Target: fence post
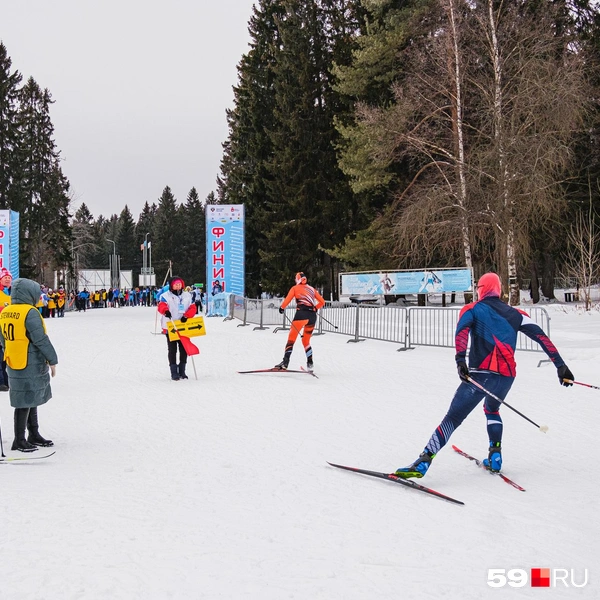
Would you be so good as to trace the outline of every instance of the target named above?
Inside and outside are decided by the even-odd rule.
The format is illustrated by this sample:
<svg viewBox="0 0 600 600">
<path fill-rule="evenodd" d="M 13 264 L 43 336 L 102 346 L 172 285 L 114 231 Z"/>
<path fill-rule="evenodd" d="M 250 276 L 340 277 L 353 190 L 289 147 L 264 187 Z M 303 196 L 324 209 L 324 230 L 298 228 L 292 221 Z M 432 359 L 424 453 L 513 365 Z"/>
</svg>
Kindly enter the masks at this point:
<svg viewBox="0 0 600 600">
<path fill-rule="evenodd" d="M 280 330 L 287 331 L 288 329 L 286 321 L 286 317 L 285 312 L 281 315 L 282 321 L 282 325 L 277 327 L 273 330 L 273 333 L 277 333 Z"/>
<path fill-rule="evenodd" d="M 253 330 L 262 330 L 269 329 L 269 327 L 263 327 L 263 322 L 264 300 L 263 299 L 259 299 L 260 303 L 260 322 L 258 327 L 254 327 Z"/>
<path fill-rule="evenodd" d="M 247 320 L 247 302 L 248 302 L 246 297 L 243 297 L 244 307 L 244 313 L 243 322 L 237 325 L 239 327 L 248 325 Z"/>
<path fill-rule="evenodd" d="M 404 324 L 404 347 L 402 347 L 397 350 L 398 352 L 411 350 L 415 348 L 410 346 L 409 331 L 409 315 L 410 307 L 405 309 Z"/>
<path fill-rule="evenodd" d="M 356 310 L 355 331 L 355 335 L 354 339 L 350 339 L 347 343 L 356 343 L 365 340 L 359 338 L 359 326 L 360 320 L 359 311 L 360 305 L 358 302 L 356 305 Z"/>
</svg>

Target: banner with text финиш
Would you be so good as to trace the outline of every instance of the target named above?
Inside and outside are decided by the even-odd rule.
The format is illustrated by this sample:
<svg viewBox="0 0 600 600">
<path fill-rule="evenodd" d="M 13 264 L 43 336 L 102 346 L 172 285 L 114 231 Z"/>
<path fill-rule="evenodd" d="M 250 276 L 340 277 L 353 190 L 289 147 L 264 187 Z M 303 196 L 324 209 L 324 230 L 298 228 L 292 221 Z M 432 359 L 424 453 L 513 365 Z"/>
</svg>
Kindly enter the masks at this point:
<svg viewBox="0 0 600 600">
<path fill-rule="evenodd" d="M 231 293 L 243 296 L 245 292 L 245 236 L 244 205 L 215 205 L 207 204 L 205 209 L 206 219 L 206 261 L 207 266 L 206 289 L 206 295 L 208 302 L 208 309 L 210 314 L 211 299 L 221 293 Z"/>
</svg>

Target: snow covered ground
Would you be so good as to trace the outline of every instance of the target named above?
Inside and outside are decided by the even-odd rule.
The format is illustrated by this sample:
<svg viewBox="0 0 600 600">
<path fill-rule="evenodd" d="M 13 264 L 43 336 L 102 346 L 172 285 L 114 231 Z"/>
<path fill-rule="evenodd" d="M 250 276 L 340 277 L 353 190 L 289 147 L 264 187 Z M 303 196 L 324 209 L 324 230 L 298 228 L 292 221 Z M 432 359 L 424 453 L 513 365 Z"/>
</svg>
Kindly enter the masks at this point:
<svg viewBox="0 0 600 600">
<path fill-rule="evenodd" d="M 48 330 L 60 358 L 51 401 L 39 409 L 41 433 L 55 441 L 56 454 L 47 460 L 0 464 L 0 599 L 5 600 L 146 599 L 369 600 L 378 599 L 599 598 L 600 526 L 598 516 L 600 477 L 597 456 L 600 391 L 578 386 L 561 388 L 552 365 L 537 366 L 544 354 L 518 353 L 519 376 L 507 401 L 536 422 L 550 426 L 547 435 L 505 407 L 504 461 L 506 474 L 528 489 L 522 494 L 446 448 L 438 456 L 423 483 L 466 502 L 460 507 L 392 483 L 333 469 L 328 461 L 388 472 L 415 459 L 442 418 L 458 383 L 452 349 L 421 348 L 399 353 L 393 344 L 371 341 L 348 345 L 346 337 L 330 334 L 313 338 L 317 379 L 303 374 L 240 375 L 236 371 L 271 366 L 281 359 L 286 333 L 237 326 L 240 322 L 206 318 L 207 336 L 197 339 L 202 352 L 195 360 L 198 378 L 174 383 L 169 378 L 164 338 L 153 335 L 156 314 L 153 308 L 96 309 L 47 321 Z M 585 313 L 558 305 L 551 307 L 551 336 L 578 380 L 600 386 L 600 312 Z M 569 569 L 568 588 L 560 581 L 546 593 L 530 586 L 493 589 L 488 586 L 488 569 L 539 569 Z M 483 413 L 477 408 L 450 441 L 480 458 L 486 455 L 487 439 Z M 12 411 L 6 393 L 0 405 L 5 455 L 12 456 Z M 298 341 L 290 366 L 297 369 L 304 361 Z M 570 569 L 580 585 L 587 568 L 587 586 L 572 587 Z"/>
</svg>

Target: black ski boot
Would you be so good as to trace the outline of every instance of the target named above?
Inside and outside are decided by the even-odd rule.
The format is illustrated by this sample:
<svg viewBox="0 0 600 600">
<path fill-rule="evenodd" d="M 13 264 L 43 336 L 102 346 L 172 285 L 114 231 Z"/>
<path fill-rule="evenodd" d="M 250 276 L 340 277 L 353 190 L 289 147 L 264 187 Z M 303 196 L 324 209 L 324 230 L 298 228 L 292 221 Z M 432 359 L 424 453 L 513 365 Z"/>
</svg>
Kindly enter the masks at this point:
<svg viewBox="0 0 600 600">
<path fill-rule="evenodd" d="M 171 375 L 171 379 L 177 382 L 180 378 L 179 372 L 177 364 L 171 364 L 170 367 Z"/>
<path fill-rule="evenodd" d="M 36 446 L 32 444 L 25 439 L 25 432 L 30 408 L 19 408 L 14 410 L 14 429 L 15 437 L 11 449 L 23 452 L 33 452 L 39 450 Z"/>
<path fill-rule="evenodd" d="M 186 363 L 180 363 L 178 367 L 178 370 L 179 378 L 183 380 L 184 379 L 188 379 L 188 377 L 186 374 Z"/>
<path fill-rule="evenodd" d="M 27 423 L 27 427 L 29 434 L 26 440 L 31 444 L 42 447 L 50 447 L 54 445 L 52 440 L 48 440 L 42 437 L 39 433 L 39 427 L 37 411 L 37 407 L 35 407 L 30 409 Z"/>
<path fill-rule="evenodd" d="M 274 366 L 274 369 L 283 370 L 287 370 L 287 369 L 289 365 L 289 358 L 286 356 L 281 362 Z"/>
</svg>

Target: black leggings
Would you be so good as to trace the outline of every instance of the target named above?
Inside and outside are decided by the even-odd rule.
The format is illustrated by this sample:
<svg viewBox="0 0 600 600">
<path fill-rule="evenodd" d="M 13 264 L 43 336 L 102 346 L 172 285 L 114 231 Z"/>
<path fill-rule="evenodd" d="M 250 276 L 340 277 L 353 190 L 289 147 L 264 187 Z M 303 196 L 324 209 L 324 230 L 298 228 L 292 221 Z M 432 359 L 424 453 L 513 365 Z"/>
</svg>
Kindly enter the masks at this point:
<svg viewBox="0 0 600 600">
<path fill-rule="evenodd" d="M 177 364 L 177 348 L 179 348 L 180 364 L 187 364 L 187 354 L 180 340 L 170 341 L 167 333 L 166 335 L 167 342 L 168 348 L 168 354 L 169 364 Z"/>
</svg>

